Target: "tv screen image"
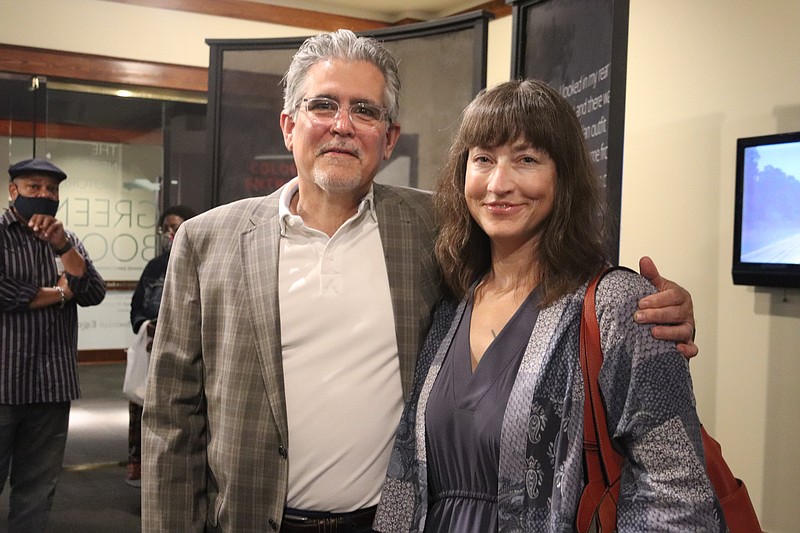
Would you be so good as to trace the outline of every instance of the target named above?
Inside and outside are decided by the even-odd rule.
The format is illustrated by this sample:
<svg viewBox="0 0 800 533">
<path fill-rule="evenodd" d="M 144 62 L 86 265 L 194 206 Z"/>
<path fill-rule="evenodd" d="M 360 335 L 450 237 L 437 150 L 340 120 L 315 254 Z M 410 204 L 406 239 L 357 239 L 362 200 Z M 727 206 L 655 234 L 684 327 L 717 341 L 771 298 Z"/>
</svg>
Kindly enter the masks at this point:
<svg viewBox="0 0 800 533">
<path fill-rule="evenodd" d="M 787 287 L 800 287 L 800 132 L 737 139 L 737 148 L 735 224 L 734 229 L 733 280 L 735 284 Z"/>
</svg>

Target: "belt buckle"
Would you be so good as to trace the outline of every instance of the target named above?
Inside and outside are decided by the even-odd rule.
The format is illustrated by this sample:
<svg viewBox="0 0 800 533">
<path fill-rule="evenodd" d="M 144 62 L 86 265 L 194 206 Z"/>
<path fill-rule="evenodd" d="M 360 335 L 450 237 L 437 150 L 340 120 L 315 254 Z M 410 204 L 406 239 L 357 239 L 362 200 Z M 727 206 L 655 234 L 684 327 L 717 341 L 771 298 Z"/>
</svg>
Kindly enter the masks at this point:
<svg viewBox="0 0 800 533">
<path fill-rule="evenodd" d="M 354 512 L 338 514 L 338 516 L 316 517 L 311 517 L 290 513 L 284 513 L 284 518 L 287 526 L 307 529 L 310 531 L 315 528 L 316 531 L 324 533 L 334 533 L 338 531 L 347 531 L 354 522 Z"/>
</svg>

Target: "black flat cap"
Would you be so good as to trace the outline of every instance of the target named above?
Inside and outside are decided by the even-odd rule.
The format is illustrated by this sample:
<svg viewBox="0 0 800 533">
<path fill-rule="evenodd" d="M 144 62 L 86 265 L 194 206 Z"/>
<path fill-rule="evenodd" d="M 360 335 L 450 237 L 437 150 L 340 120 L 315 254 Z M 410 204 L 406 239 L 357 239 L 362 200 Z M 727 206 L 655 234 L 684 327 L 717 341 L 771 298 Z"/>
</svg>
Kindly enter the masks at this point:
<svg viewBox="0 0 800 533">
<path fill-rule="evenodd" d="M 45 174 L 50 175 L 61 181 L 65 180 L 67 177 L 66 173 L 53 164 L 46 160 L 37 158 L 34 158 L 21 161 L 9 167 L 8 171 L 11 179 L 21 176 L 37 174 Z"/>
</svg>

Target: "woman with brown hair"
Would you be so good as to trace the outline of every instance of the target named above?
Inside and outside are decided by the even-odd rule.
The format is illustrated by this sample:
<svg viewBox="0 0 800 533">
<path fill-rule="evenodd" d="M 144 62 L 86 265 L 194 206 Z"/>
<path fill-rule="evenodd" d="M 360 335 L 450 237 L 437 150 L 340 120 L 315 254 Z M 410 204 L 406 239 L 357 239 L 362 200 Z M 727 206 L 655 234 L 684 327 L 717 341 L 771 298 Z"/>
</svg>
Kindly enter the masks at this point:
<svg viewBox="0 0 800 533">
<path fill-rule="evenodd" d="M 435 197 L 442 226 L 435 251 L 452 298 L 440 305 L 419 360 L 414 390 L 402 417 L 374 528 L 384 532 L 433 531 L 483 532 L 494 531 L 574 531 L 578 502 L 584 485 L 583 446 L 583 385 L 578 354 L 581 307 L 588 280 L 608 263 L 602 221 L 601 189 L 584 144 L 581 127 L 570 104 L 550 87 L 536 80 L 511 81 L 480 93 L 466 109 Z M 687 362 L 673 343 L 654 339 L 647 328 L 631 320 L 639 299 L 656 291 L 644 277 L 624 271 L 614 271 L 604 278 L 597 291 L 597 311 L 605 357 L 600 379 L 611 438 L 624 457 L 618 515 L 618 531 L 725 531 L 725 525 L 714 491 L 705 473 L 699 429 Z"/>
</svg>

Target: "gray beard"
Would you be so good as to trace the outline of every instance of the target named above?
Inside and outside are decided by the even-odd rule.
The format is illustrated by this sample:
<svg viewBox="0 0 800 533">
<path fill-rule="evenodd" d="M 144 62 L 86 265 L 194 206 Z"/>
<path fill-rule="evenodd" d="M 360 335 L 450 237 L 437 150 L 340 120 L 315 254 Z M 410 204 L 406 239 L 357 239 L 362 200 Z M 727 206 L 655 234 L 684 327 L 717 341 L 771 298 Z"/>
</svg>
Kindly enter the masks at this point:
<svg viewBox="0 0 800 533">
<path fill-rule="evenodd" d="M 314 169 L 313 174 L 313 179 L 315 184 L 325 191 L 331 193 L 342 193 L 351 192 L 359 188 L 362 176 L 360 172 L 347 178 L 343 179 L 331 176 L 328 172 L 322 171 L 318 169 Z"/>
</svg>

